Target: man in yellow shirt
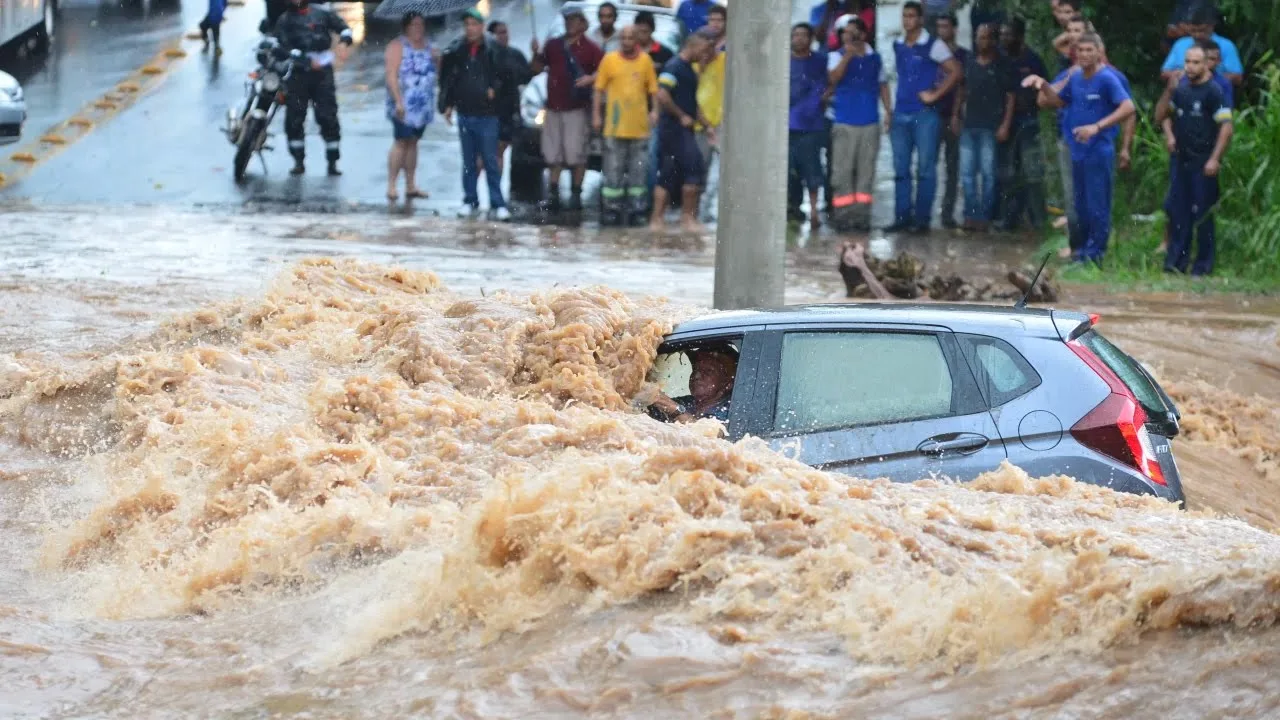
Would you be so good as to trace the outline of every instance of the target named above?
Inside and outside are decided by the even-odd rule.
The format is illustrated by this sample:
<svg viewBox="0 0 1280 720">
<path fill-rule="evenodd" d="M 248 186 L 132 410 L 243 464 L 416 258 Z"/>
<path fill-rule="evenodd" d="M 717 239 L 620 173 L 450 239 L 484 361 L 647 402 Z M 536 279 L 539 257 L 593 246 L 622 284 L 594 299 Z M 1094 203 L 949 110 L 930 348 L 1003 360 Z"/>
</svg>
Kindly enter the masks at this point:
<svg viewBox="0 0 1280 720">
<path fill-rule="evenodd" d="M 620 31 L 620 49 L 607 54 L 601 63 L 596 76 L 592 118 L 593 127 L 604 135 L 602 196 L 604 203 L 601 225 L 620 225 L 625 215 L 629 225 L 638 226 L 646 223 L 647 187 L 650 133 L 657 122 L 657 77 L 650 55 L 639 47 L 635 26 L 627 26 Z"/>
<path fill-rule="evenodd" d="M 724 48 L 727 24 L 727 8 L 715 3 L 708 11 L 706 30 L 717 36 L 711 59 L 699 65 L 698 105 L 718 136 L 723 115 L 725 60 Z M 708 211 L 702 214 L 704 219 L 714 215 L 718 188 L 709 183 L 711 172 L 713 155 L 718 154 L 718 150 L 710 140 L 707 133 L 708 127 L 699 123 L 695 128 L 698 148 L 702 156 L 705 173 L 703 201 Z"/>
</svg>

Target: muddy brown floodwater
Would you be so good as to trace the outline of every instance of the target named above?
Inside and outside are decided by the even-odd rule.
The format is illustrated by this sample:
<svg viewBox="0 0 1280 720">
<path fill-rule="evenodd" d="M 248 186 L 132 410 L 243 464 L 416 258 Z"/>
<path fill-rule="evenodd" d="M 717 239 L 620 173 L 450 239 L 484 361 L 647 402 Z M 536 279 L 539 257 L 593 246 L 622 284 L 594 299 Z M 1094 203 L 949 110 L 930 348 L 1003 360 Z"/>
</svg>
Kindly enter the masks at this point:
<svg viewBox="0 0 1280 720">
<path fill-rule="evenodd" d="M 1257 300 L 1074 294 L 1065 304 L 1102 312 L 1104 332 L 1153 367 L 1182 406 L 1185 431 L 1175 445 L 1192 511 L 1005 466 L 965 486 L 928 481 L 903 486 L 821 473 L 770 452 L 759 440 L 720 441 L 713 423 L 664 426 L 633 409 L 662 334 L 705 302 L 706 248 L 633 264 L 611 286 L 583 286 L 571 258 L 561 271 L 562 287 L 526 279 L 479 288 L 427 268 L 434 252 L 466 270 L 460 252 L 406 247 L 407 263 L 289 257 L 301 249 L 377 257 L 386 246 L 360 235 L 329 240 L 237 240 L 236 221 L 223 221 L 225 265 L 210 268 L 207 245 L 159 259 L 144 226 L 102 260 L 117 276 L 100 278 L 57 264 L 58 243 L 16 242 L 0 277 L 0 548 L 0 716 L 8 718 L 168 717 L 449 718 L 613 717 L 808 718 L 1263 718 L 1280 716 L 1280 500 L 1279 309 Z M 842 288 L 834 264 L 795 283 L 815 300 Z M 501 250 L 549 274 L 555 261 L 515 240 Z M 670 301 L 651 296 L 664 277 L 677 290 Z"/>
</svg>

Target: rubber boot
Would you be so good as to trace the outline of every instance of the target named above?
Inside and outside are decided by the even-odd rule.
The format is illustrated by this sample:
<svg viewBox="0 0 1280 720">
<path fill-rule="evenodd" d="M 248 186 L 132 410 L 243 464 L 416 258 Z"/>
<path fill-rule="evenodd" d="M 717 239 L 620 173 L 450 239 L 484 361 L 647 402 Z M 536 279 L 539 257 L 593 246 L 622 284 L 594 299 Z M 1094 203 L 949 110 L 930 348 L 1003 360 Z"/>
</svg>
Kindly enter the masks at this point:
<svg viewBox="0 0 1280 720">
<path fill-rule="evenodd" d="M 297 153 L 293 155 L 295 162 L 294 167 L 290 170 L 290 174 L 296 176 L 304 175 L 305 171 L 304 154 Z"/>
</svg>

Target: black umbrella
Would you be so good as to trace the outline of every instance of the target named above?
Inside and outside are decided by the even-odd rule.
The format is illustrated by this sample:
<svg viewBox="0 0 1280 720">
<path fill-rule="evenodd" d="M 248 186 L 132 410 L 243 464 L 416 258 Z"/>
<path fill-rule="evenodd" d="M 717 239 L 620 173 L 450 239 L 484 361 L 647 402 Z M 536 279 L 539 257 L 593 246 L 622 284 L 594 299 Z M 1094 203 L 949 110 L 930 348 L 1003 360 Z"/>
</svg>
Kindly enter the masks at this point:
<svg viewBox="0 0 1280 720">
<path fill-rule="evenodd" d="M 476 5 L 479 0 L 384 0 L 374 12 L 374 17 L 386 19 L 401 19 L 407 12 L 416 12 L 426 17 L 441 16 L 465 10 Z"/>
</svg>

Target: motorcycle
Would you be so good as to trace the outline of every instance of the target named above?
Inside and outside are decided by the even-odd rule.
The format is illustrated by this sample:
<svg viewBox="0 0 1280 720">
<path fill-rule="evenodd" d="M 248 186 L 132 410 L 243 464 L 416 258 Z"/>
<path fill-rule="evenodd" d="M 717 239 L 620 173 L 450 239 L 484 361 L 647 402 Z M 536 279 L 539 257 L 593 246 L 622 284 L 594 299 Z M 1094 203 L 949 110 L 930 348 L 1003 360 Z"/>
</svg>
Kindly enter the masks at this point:
<svg viewBox="0 0 1280 720">
<path fill-rule="evenodd" d="M 300 50 L 285 51 L 275 38 L 267 37 L 259 45 L 256 56 L 259 67 L 249 75 L 250 81 L 246 83 L 246 99 L 242 109 L 228 108 L 227 125 L 223 130 L 227 138 L 236 149 L 234 160 L 234 177 L 236 182 L 242 182 L 250 159 L 256 152 L 265 169 L 265 162 L 260 151 L 272 149 L 265 144 L 271 135 L 268 129 L 278 109 L 286 104 L 289 81 L 303 54 Z"/>
</svg>

